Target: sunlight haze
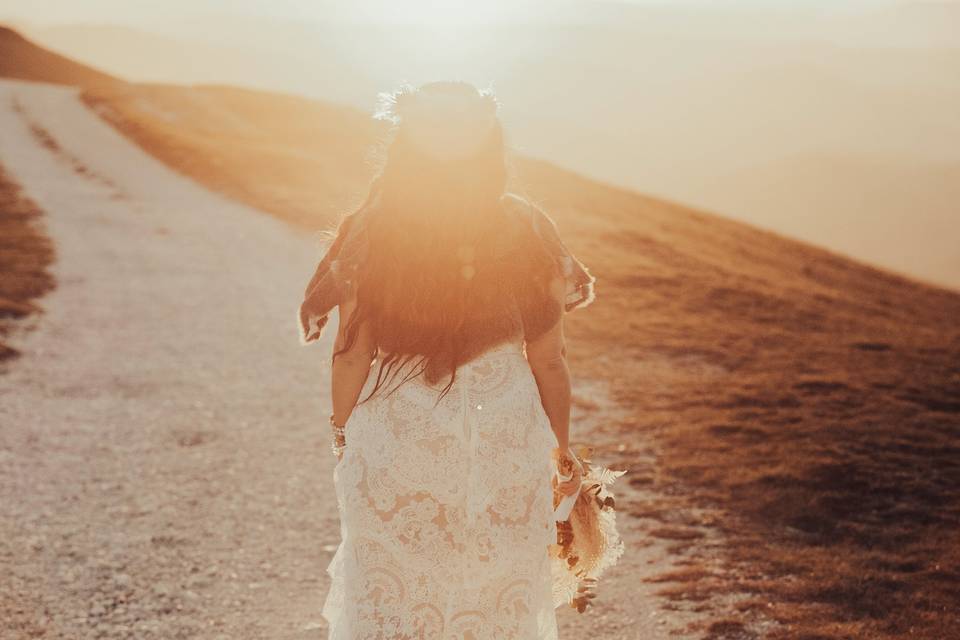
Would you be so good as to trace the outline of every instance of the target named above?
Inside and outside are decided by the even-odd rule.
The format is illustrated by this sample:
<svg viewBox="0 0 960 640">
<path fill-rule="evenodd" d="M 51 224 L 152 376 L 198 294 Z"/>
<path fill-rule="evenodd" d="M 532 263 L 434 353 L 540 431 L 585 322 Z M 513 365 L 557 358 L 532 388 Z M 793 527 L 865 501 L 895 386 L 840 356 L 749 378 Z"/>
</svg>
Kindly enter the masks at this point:
<svg viewBox="0 0 960 640">
<path fill-rule="evenodd" d="M 0 3 L 0 17 L 45 46 L 127 79 L 152 82 L 229 84 L 304 95 L 372 110 L 378 93 L 402 83 L 456 77 L 496 89 L 510 142 L 519 150 L 601 180 L 730 216 L 924 279 L 960 288 L 960 149 L 960 5 L 954 2 L 853 1 L 843 2 L 686 2 L 571 0 L 552 2 L 322 2 L 294 1 L 232 3 L 220 0 L 174 1 L 161 4 L 98 0 L 83 2 Z"/>
</svg>

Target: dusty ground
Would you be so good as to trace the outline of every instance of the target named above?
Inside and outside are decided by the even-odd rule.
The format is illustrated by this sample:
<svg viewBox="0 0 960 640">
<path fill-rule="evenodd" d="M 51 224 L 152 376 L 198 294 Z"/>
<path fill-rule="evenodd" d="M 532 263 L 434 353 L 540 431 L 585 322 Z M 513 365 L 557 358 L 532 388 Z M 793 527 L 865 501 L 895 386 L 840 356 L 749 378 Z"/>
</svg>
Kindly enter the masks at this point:
<svg viewBox="0 0 960 640">
<path fill-rule="evenodd" d="M 58 257 L 53 269 L 59 286 L 42 300 L 44 314 L 34 330 L 17 335 L 15 346 L 24 353 L 3 372 L 0 405 L 0 610 L 1 638 L 324 638 L 326 631 L 319 612 L 327 584 L 325 569 L 339 536 L 324 415 L 327 389 L 326 344 L 305 350 L 297 343 L 294 310 L 318 252 L 312 243 L 275 219 L 222 198 L 177 175 L 141 151 L 81 104 L 73 90 L 5 81 L 0 86 L 0 160 L 43 211 Z M 561 611 L 562 638 L 665 639 L 669 628 L 686 624 L 686 614 L 660 611 L 651 595 L 660 585 L 641 580 L 670 569 L 662 543 L 646 542 L 637 522 L 623 519 L 628 554 L 603 582 L 595 609 L 583 615 Z M 613 416 L 600 388 L 581 382 L 577 412 L 581 432 Z M 621 508 L 641 508 L 651 497 L 623 482 Z"/>
<path fill-rule="evenodd" d="M 4 637 L 60 637 L 296 637 L 311 620 L 322 588 L 323 561 L 338 532 L 328 493 L 329 460 L 316 434 L 325 374 L 316 356 L 296 345 L 292 309 L 314 252 L 275 221 L 214 197 L 153 163 L 78 104 L 71 91 L 3 84 L 0 158 L 43 210 L 57 250 L 57 289 L 43 300 L 44 320 L 15 344 L 24 354 L 4 373 L 0 409 L 0 511 Z M 36 133 L 39 126 L 58 144 L 54 150 Z M 15 93 L 23 113 L 10 107 Z"/>
</svg>

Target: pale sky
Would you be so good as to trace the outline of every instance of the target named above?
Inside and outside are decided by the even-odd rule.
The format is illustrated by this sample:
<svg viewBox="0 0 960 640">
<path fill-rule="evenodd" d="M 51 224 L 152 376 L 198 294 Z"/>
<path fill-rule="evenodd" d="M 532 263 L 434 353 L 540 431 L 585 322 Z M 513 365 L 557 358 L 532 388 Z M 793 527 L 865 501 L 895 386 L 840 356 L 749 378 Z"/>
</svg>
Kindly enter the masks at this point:
<svg viewBox="0 0 960 640">
<path fill-rule="evenodd" d="M 70 22 L 106 22 L 142 26 L 175 20 L 187 16 L 215 13 L 303 20 L 363 18 L 385 21 L 445 22 L 449 21 L 514 19 L 539 14 L 543 17 L 562 14 L 564 5 L 613 4 L 613 0 L 435 0 L 367 0 L 351 2 L 328 0 L 169 0 L 163 2 L 127 0 L 32 0 L 0 0 L 0 19 L 41 23 Z M 717 10 L 755 7 L 766 10 L 797 9 L 835 12 L 875 8 L 903 4 L 907 0 L 669 0 L 620 0 L 628 4 L 676 6 L 697 6 Z"/>
</svg>

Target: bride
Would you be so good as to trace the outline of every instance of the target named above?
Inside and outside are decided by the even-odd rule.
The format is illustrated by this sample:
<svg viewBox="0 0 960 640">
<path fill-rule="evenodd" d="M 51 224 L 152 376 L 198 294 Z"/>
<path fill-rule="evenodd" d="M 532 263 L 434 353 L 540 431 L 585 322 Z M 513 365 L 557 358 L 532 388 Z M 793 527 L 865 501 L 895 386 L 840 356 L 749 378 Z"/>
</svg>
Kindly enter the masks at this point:
<svg viewBox="0 0 960 640">
<path fill-rule="evenodd" d="M 539 207 L 505 190 L 507 175 L 504 143 L 495 96 L 463 82 L 436 82 L 387 94 L 378 116 L 394 122 L 385 164 L 362 207 L 345 217 L 309 283 L 300 311 L 301 339 L 306 344 L 318 339 L 334 306 L 340 311 L 332 361 L 332 451 L 338 459 L 333 474 L 343 538 L 327 569 L 332 581 L 323 609 L 332 640 L 544 640 L 558 638 L 547 546 L 556 541 L 552 494 L 571 495 L 579 489 L 582 469 L 568 447 L 570 384 L 563 334 L 563 313 L 592 302 L 594 279 L 563 243 L 551 218 Z M 554 474 L 558 464 L 573 461 L 574 477 L 557 485 Z"/>
</svg>

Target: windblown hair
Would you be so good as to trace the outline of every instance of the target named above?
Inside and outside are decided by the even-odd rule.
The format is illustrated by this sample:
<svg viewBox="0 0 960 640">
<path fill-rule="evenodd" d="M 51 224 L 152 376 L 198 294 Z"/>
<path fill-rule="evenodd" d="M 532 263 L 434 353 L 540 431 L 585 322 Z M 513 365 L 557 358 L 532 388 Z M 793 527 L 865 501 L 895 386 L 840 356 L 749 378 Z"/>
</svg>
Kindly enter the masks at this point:
<svg viewBox="0 0 960 640">
<path fill-rule="evenodd" d="M 445 375 L 450 376 L 437 401 L 450 390 L 456 377 L 457 366 L 479 354 L 487 346 L 523 329 L 517 323 L 516 300 L 528 286 L 545 289 L 555 267 L 553 258 L 533 241 L 523 243 L 502 204 L 508 176 L 504 139 L 499 121 L 495 121 L 478 146 L 468 155 L 442 158 L 425 152 L 402 120 L 386 149 L 385 165 L 373 182 L 367 203 L 377 200 L 376 211 L 366 217 L 367 257 L 355 275 L 356 308 L 344 330 L 345 342 L 334 358 L 352 348 L 362 323 L 368 323 L 382 359 L 374 386 L 366 401 L 403 371 L 397 386 L 421 373 L 429 384 L 437 384 Z"/>
</svg>

